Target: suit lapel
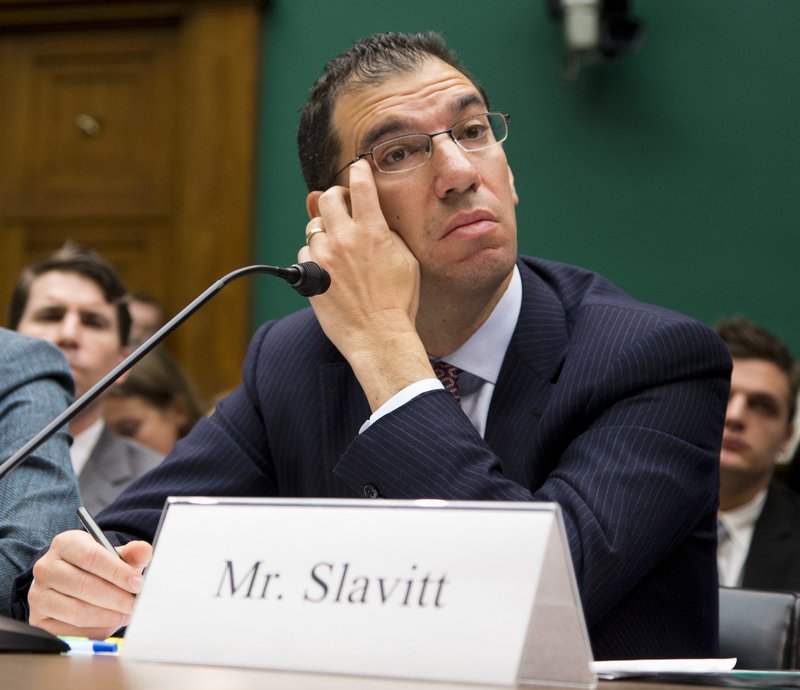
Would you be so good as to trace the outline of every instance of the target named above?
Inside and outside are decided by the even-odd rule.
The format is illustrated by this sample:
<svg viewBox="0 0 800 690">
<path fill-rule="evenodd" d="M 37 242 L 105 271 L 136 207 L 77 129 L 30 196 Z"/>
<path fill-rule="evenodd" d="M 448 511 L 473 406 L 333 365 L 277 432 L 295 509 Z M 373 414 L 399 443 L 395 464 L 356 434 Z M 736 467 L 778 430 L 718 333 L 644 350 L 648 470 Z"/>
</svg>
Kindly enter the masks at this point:
<svg viewBox="0 0 800 690">
<path fill-rule="evenodd" d="M 775 587 L 774 583 L 782 582 L 789 568 L 793 550 L 786 550 L 785 540 L 791 537 L 795 518 L 794 511 L 782 500 L 780 494 L 773 488 L 768 492 L 765 504 L 755 526 L 743 573 L 743 585 L 753 587 Z M 765 579 L 769 584 L 765 585 Z"/>
<path fill-rule="evenodd" d="M 78 477 L 79 489 L 84 503 L 95 508 L 103 507 L 112 501 L 120 492 L 120 485 L 132 479 L 133 471 L 125 445 L 116 438 L 108 427 L 104 425 L 103 430 L 85 466 Z"/>
<path fill-rule="evenodd" d="M 97 442 L 90 455 L 89 459 L 82 475 L 87 472 L 102 478 L 103 483 L 116 484 L 128 480 L 133 476 L 133 470 L 123 444 L 119 442 L 106 424 Z"/>
<path fill-rule="evenodd" d="M 524 263 L 518 262 L 522 280 L 523 296 L 519 319 L 503 362 L 489 411 L 485 439 L 502 460 L 504 476 L 532 488 L 538 487 L 548 470 L 529 459 L 537 454 L 537 425 L 548 403 L 552 389 L 565 356 L 567 347 L 566 319 L 561 303 L 549 287 Z"/>
</svg>

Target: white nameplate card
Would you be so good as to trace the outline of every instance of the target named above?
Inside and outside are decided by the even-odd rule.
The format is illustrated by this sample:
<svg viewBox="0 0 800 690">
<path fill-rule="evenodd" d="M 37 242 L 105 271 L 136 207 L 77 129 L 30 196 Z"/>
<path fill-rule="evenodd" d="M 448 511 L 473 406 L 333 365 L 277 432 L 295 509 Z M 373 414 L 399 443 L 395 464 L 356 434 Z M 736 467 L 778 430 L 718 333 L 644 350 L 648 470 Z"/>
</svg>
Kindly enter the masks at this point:
<svg viewBox="0 0 800 690">
<path fill-rule="evenodd" d="M 559 510 L 555 504 L 483 502 L 170 498 L 157 533 L 153 557 L 126 636 L 124 656 L 142 660 L 506 685 L 528 682 L 592 686 L 591 654 Z"/>
</svg>

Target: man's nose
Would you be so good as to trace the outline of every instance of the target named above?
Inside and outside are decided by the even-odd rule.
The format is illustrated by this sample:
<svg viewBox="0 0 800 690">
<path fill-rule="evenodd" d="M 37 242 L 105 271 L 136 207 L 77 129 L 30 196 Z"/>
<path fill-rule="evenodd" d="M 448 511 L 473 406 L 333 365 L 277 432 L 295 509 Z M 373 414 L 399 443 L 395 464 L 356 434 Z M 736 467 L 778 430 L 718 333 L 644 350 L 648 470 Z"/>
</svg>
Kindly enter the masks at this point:
<svg viewBox="0 0 800 690">
<path fill-rule="evenodd" d="M 726 425 L 733 425 L 740 426 L 744 424 L 746 418 L 747 406 L 747 399 L 745 395 L 741 393 L 731 394 L 729 398 L 726 414 Z"/>
<path fill-rule="evenodd" d="M 463 192 L 471 189 L 477 189 L 480 184 L 480 177 L 476 164 L 475 154 L 462 149 L 448 134 L 444 133 L 434 140 L 432 155 L 435 174 L 435 190 L 438 196 L 443 197 L 449 194 Z"/>
<path fill-rule="evenodd" d="M 66 314 L 60 322 L 57 334 L 59 345 L 65 344 L 74 345 L 79 342 L 81 330 L 81 324 L 79 316 L 75 314 Z"/>
</svg>

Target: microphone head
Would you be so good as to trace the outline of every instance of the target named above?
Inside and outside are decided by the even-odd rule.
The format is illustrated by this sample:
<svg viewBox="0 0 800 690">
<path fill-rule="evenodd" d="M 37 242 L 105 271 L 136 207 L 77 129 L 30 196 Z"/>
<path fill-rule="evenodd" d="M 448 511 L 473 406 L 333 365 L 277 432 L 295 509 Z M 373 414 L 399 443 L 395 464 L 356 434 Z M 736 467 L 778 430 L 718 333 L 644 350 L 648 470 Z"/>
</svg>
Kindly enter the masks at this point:
<svg viewBox="0 0 800 690">
<path fill-rule="evenodd" d="M 331 280 L 327 271 L 315 262 L 308 261 L 300 264 L 294 264 L 293 267 L 299 271 L 299 277 L 291 286 L 300 294 L 307 297 L 322 294 L 329 288 Z"/>
</svg>

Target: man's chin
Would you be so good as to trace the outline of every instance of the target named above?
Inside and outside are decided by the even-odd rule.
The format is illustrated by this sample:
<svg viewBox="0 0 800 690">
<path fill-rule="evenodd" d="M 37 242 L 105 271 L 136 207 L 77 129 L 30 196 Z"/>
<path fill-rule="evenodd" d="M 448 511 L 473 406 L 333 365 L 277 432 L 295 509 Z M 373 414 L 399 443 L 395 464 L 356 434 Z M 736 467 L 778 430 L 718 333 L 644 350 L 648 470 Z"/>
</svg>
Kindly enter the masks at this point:
<svg viewBox="0 0 800 690">
<path fill-rule="evenodd" d="M 750 462 L 740 456 L 725 458 L 721 457 L 720 468 L 720 473 L 721 479 L 730 478 L 739 481 L 754 481 L 762 479 L 765 475 L 773 473 L 774 467 L 755 466 Z"/>
<path fill-rule="evenodd" d="M 459 289 L 469 292 L 471 290 L 491 287 L 495 287 L 506 279 L 515 265 L 516 255 L 505 247 L 488 247 L 477 252 L 465 256 L 461 260 L 445 266 L 439 271 L 432 271 L 422 275 L 432 284 L 440 283 L 449 287 L 458 286 Z"/>
</svg>

